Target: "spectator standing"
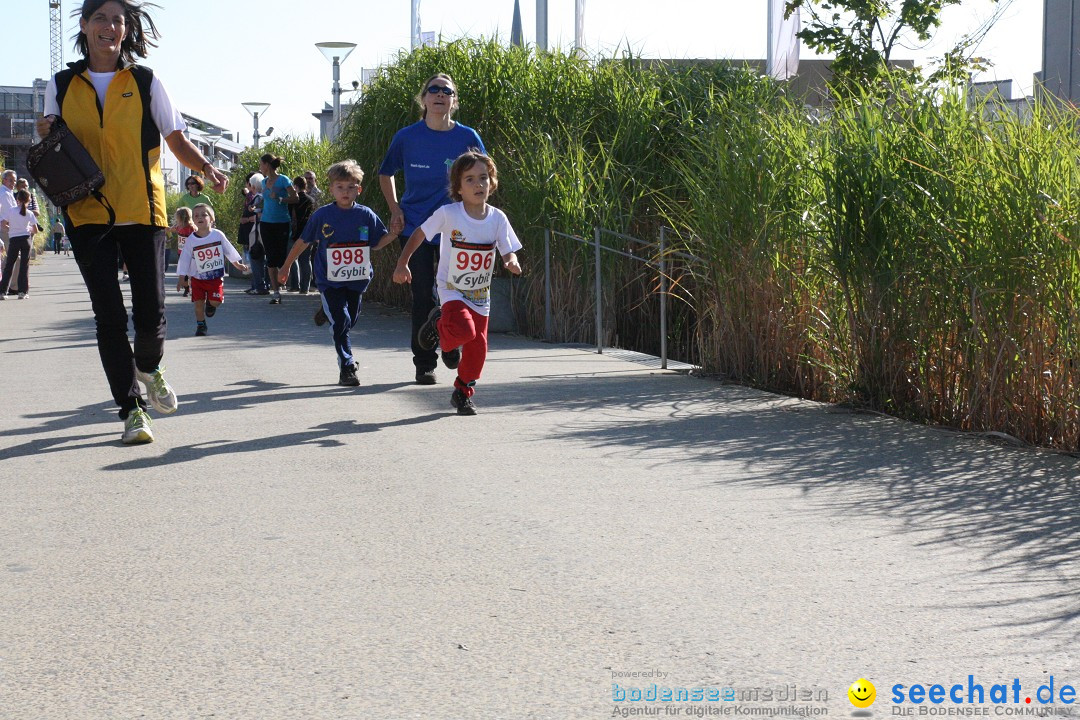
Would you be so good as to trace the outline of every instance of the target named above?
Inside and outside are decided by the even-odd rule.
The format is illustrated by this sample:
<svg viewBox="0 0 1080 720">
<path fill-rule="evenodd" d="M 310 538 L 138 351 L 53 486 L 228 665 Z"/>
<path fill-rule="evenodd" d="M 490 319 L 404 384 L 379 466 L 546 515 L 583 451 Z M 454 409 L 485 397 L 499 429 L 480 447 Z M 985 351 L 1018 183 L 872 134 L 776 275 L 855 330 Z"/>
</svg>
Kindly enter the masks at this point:
<svg viewBox="0 0 1080 720">
<path fill-rule="evenodd" d="M 7 231 L 10 239 L 7 255 L 4 263 L 2 278 L 18 277 L 17 291 L 19 300 L 29 297 L 28 272 L 31 238 L 38 231 L 37 216 L 28 208 L 31 195 L 26 189 L 20 189 L 15 194 L 17 204 L 15 208 L 6 208 L 0 215 L 0 227 Z M 19 269 L 15 268 L 15 262 L 19 262 Z M 7 297 L 0 294 L 0 300 Z"/>
<path fill-rule="evenodd" d="M 205 182 L 201 176 L 191 174 L 185 182 L 186 192 L 179 198 L 179 206 L 194 209 L 195 205 L 202 204 L 213 205 L 209 198 L 203 191 L 205 187 Z"/>
<path fill-rule="evenodd" d="M 61 251 L 62 241 L 65 234 L 65 228 L 60 217 L 57 216 L 52 227 L 53 241 L 54 254 L 60 254 Z"/>
<path fill-rule="evenodd" d="M 0 213 L 9 208 L 14 208 L 18 206 L 14 193 L 17 177 L 17 173 L 13 170 L 7 169 L 0 176 Z M 9 243 L 9 233 L 0 226 L 0 267 L 2 267 L 6 249 Z M 10 278 L 0 275 L 0 296 L 6 295 Z"/>
<path fill-rule="evenodd" d="M 311 170 L 305 170 L 303 174 L 307 184 L 307 191 L 309 195 L 313 200 L 315 209 L 319 208 L 325 203 L 323 191 L 318 187 L 315 173 Z"/>
<path fill-rule="evenodd" d="M 289 206 L 292 217 L 292 241 L 293 245 L 303 234 L 304 229 L 316 206 L 313 200 L 307 191 L 307 182 L 304 176 L 297 176 L 293 181 L 293 186 L 297 194 L 297 202 Z M 297 257 L 296 263 L 290 265 L 297 268 L 297 289 L 300 294 L 307 294 L 311 285 L 312 275 L 312 247 L 308 244 Z"/>
<path fill-rule="evenodd" d="M 261 239 L 261 216 L 263 204 L 262 187 L 265 177 L 260 173 L 253 173 L 248 182 L 248 192 L 242 218 L 250 218 L 250 228 L 248 232 L 248 256 L 250 260 L 252 279 L 251 287 L 245 293 L 250 294 L 269 295 L 269 280 L 267 276 L 266 265 L 265 247 Z"/>
<path fill-rule="evenodd" d="M 277 305 L 281 303 L 279 273 L 288 252 L 288 243 L 290 236 L 290 216 L 287 205 L 297 202 L 296 192 L 288 178 L 278 173 L 282 159 L 267 152 L 260 159 L 260 171 L 265 177 L 262 188 L 263 206 L 260 221 L 260 233 L 265 252 L 272 293 L 270 304 Z"/>
</svg>

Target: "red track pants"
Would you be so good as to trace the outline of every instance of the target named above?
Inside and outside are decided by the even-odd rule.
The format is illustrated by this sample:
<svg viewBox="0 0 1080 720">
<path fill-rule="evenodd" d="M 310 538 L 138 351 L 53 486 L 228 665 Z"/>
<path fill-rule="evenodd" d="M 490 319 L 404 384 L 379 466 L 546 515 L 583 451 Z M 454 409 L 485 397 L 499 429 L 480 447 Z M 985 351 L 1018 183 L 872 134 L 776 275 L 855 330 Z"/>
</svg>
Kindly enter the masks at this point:
<svg viewBox="0 0 1080 720">
<path fill-rule="evenodd" d="M 473 394 L 475 381 L 479 378 L 486 359 L 487 341 L 488 317 L 476 312 L 461 300 L 452 300 L 442 305 L 440 318 L 437 324 L 441 349 L 447 352 L 459 347 L 463 350 L 454 385 L 470 398 Z"/>
</svg>

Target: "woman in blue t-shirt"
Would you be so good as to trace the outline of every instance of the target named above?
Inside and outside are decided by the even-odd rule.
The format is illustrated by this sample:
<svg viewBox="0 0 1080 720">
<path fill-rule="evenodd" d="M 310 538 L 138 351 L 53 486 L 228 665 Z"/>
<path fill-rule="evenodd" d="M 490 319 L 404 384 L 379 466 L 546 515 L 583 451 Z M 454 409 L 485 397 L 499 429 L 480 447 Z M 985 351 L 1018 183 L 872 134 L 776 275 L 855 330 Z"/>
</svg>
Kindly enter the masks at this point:
<svg viewBox="0 0 1080 720">
<path fill-rule="evenodd" d="M 415 228 L 422 224 L 436 209 L 451 202 L 448 191 L 448 172 L 455 159 L 470 148 L 486 152 L 480 137 L 473 129 L 452 120 L 452 114 L 458 107 L 458 97 L 455 83 L 449 75 L 439 73 L 431 77 L 423 86 L 416 100 L 421 109 L 421 120 L 396 132 L 379 171 L 380 186 L 391 214 L 391 226 L 396 220 L 403 219 L 404 229 L 398 240 L 403 246 Z M 418 345 L 418 331 L 435 307 L 434 287 L 440 237 L 436 236 L 428 239 L 413 255 L 409 263 L 412 279 L 412 330 L 411 341 L 416 382 L 425 385 L 434 384 L 438 355 L 436 349 L 426 350 Z M 395 173 L 403 171 L 406 189 L 399 202 L 395 182 Z"/>
<path fill-rule="evenodd" d="M 260 229 L 272 291 L 271 304 L 281 304 L 280 286 L 278 282 L 278 270 L 285 261 L 289 248 L 291 214 L 287 206 L 298 201 L 298 196 L 289 179 L 278 172 L 282 159 L 269 153 L 260 156 L 260 171 L 265 177 L 263 184 L 263 208 L 260 221 Z"/>
</svg>

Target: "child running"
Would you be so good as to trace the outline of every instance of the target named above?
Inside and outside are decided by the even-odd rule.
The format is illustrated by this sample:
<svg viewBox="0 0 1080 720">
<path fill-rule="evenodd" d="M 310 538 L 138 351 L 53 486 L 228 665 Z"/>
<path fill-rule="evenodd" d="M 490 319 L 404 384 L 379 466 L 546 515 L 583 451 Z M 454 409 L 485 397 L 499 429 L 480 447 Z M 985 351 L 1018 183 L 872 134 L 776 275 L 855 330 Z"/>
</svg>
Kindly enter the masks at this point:
<svg viewBox="0 0 1080 720">
<path fill-rule="evenodd" d="M 439 208 L 413 232 L 403 249 L 394 272 L 393 280 L 398 283 L 411 283 L 410 258 L 425 238 L 441 234 L 439 261 L 435 282 L 441 306 L 434 308 L 418 334 L 418 344 L 429 351 L 439 344 L 443 361 L 449 369 L 458 369 L 450 402 L 459 415 L 476 415 L 476 409 L 472 398 L 486 358 L 490 286 L 495 250 L 499 251 L 505 268 L 516 275 L 522 272 L 515 252 L 522 247 L 504 212 L 487 204 L 487 199 L 498 187 L 496 166 L 490 157 L 478 151 L 469 151 L 458 157 L 450 169 L 450 197 L 457 202 Z"/>
<path fill-rule="evenodd" d="M 371 209 L 356 202 L 364 175 L 358 164 L 352 159 L 333 164 L 328 171 L 329 190 L 334 201 L 316 210 L 309 218 L 302 233 L 293 245 L 279 272 L 279 283 L 286 283 L 291 265 L 309 245 L 315 245 L 312 255 L 315 281 L 322 297 L 322 310 L 331 323 L 339 370 L 339 386 L 358 386 L 357 367 L 353 356 L 350 334 L 358 319 L 362 297 L 373 276 L 371 253 L 392 241 L 402 230 L 400 221 L 389 230 Z"/>
<path fill-rule="evenodd" d="M 215 218 L 213 210 L 209 205 L 201 203 L 193 207 L 192 214 L 195 230 L 185 244 L 177 264 L 177 290 L 188 287 L 190 278 L 191 299 L 194 304 L 196 323 L 196 336 L 207 336 L 206 317 L 213 317 L 217 308 L 224 300 L 224 276 L 226 259 L 243 272 L 248 272 L 248 266 L 243 263 L 240 255 L 222 232 L 212 227 Z"/>
<path fill-rule="evenodd" d="M 190 208 L 182 206 L 175 211 L 174 220 L 174 225 L 169 231 L 177 235 L 177 248 L 178 258 L 183 252 L 184 246 L 187 239 L 196 229 L 192 219 L 192 213 Z M 188 297 L 189 291 L 186 285 L 183 290 L 183 295 Z"/>
</svg>

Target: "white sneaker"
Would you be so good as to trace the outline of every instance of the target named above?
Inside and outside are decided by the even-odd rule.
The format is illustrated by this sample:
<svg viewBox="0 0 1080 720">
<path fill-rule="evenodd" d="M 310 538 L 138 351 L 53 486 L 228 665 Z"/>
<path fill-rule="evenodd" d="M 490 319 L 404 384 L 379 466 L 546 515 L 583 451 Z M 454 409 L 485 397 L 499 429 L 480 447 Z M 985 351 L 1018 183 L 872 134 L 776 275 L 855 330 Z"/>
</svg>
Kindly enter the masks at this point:
<svg viewBox="0 0 1080 720">
<path fill-rule="evenodd" d="M 125 426 L 121 441 L 125 444 L 141 444 L 153 442 L 153 435 L 151 427 L 152 423 L 150 418 L 146 412 L 140 407 L 136 407 L 129 414 L 125 421 Z"/>
<path fill-rule="evenodd" d="M 161 414 L 170 414 L 176 411 L 178 406 L 177 396 L 163 376 L 164 367 L 159 367 L 151 373 L 145 373 L 136 369 L 137 379 L 145 385 L 147 398 L 153 408 Z"/>
<path fill-rule="evenodd" d="M 6 300 L 6 293 L 0 293 L 0 301 L 5 300 Z"/>
</svg>

